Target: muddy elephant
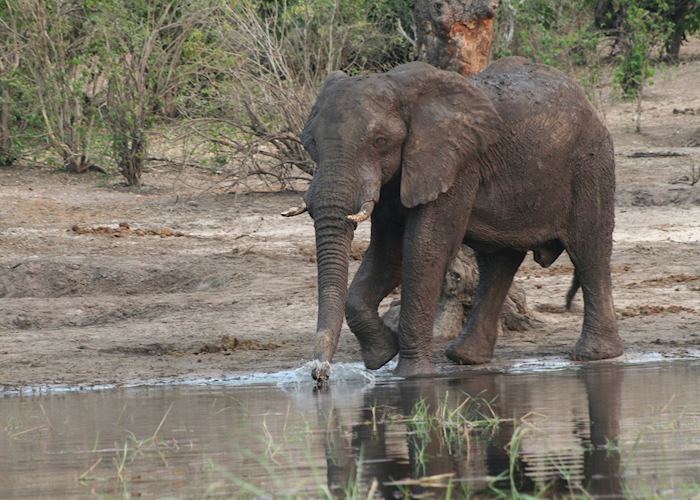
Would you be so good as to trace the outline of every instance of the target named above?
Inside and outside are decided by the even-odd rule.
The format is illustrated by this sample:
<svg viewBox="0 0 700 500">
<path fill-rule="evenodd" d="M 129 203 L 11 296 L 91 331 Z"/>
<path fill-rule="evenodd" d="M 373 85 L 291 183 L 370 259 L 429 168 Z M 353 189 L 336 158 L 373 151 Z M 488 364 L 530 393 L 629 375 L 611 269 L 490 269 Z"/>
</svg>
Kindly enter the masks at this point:
<svg viewBox="0 0 700 500">
<path fill-rule="evenodd" d="M 386 73 L 352 77 L 336 71 L 328 77 L 312 109 L 301 138 L 318 167 L 301 206 L 283 213 L 289 216 L 308 211 L 314 221 L 318 272 L 318 310 L 314 378 L 325 380 L 337 345 L 344 314 L 359 342 L 366 368 L 378 369 L 399 353 L 396 375 L 405 376 L 429 375 L 433 370 L 431 339 L 440 286 L 449 262 L 463 242 L 475 250 L 480 276 L 476 300 L 465 327 L 446 352 L 448 358 L 459 364 L 487 363 L 492 357 L 496 340 L 498 315 L 518 267 L 529 250 L 540 265 L 548 268 L 565 249 L 575 265 L 575 278 L 584 292 L 584 317 L 582 333 L 571 355 L 576 360 L 593 360 L 620 356 L 624 347 L 618 335 L 611 291 L 610 262 L 614 221 L 614 160 L 611 136 L 577 83 L 554 69 L 519 58 L 499 59 L 480 74 L 469 78 L 417 62 L 401 65 Z M 371 217 L 371 243 L 348 291 L 348 254 L 356 225 Z M 398 333 L 386 328 L 377 312 L 380 301 L 401 284 L 402 305 Z"/>
</svg>

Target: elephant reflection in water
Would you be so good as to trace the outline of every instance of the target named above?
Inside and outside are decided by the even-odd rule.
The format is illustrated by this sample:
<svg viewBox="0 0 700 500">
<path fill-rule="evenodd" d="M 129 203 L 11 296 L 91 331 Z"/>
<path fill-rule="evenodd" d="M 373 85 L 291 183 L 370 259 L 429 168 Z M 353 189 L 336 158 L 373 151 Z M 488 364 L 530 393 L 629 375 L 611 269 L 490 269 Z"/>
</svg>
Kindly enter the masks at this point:
<svg viewBox="0 0 700 500">
<path fill-rule="evenodd" d="M 508 450 L 516 428 L 539 415 L 527 409 L 537 408 L 534 390 L 541 394 L 541 380 L 536 384 L 504 383 L 504 377 L 491 374 L 474 374 L 467 378 L 443 381 L 425 379 L 378 387 L 365 393 L 362 413 L 352 420 L 361 423 L 345 427 L 339 410 L 319 411 L 319 418 L 326 429 L 325 442 L 328 487 L 334 494 L 340 494 L 360 476 L 366 487 L 377 478 L 377 494 L 387 498 L 401 497 L 408 489 L 413 497 L 430 492 L 442 497 L 447 479 L 443 476 L 441 486 L 416 479 L 451 474 L 454 481 L 453 491 L 459 491 L 462 484 L 472 493 L 487 490 L 491 486 L 507 490 L 510 486 Z M 622 373 L 618 366 L 583 367 L 578 377 L 569 378 L 570 386 L 558 389 L 556 407 L 546 411 L 548 417 L 534 423 L 533 431 L 525 433 L 521 442 L 513 479 L 519 492 L 531 492 L 547 487 L 548 494 L 579 492 L 580 486 L 590 495 L 618 495 L 622 493 L 619 452 L 606 445 L 617 440 L 619 435 Z M 503 420 L 494 431 L 472 432 L 470 440 L 463 440 L 461 447 L 451 449 L 440 426 L 413 424 L 409 420 L 420 403 L 434 418 L 438 413 L 447 393 L 449 410 L 457 408 L 467 395 L 492 402 L 492 410 Z M 557 426 L 556 436 L 547 436 L 547 426 Z"/>
</svg>

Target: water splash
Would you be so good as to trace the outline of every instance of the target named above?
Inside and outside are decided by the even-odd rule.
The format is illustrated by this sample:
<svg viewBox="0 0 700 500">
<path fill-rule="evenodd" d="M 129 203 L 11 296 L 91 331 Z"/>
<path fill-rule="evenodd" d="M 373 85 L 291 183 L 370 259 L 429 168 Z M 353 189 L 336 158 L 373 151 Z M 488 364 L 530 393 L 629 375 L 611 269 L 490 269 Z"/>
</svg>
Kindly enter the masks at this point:
<svg viewBox="0 0 700 500">
<path fill-rule="evenodd" d="M 392 361 L 380 369 L 372 371 L 366 369 L 362 363 L 334 363 L 330 365 L 330 372 L 329 383 L 332 385 L 349 384 L 356 385 L 360 384 L 369 387 L 373 387 L 378 378 L 382 378 L 389 377 L 396 366 L 396 362 Z M 317 367 L 318 361 L 311 361 L 293 370 L 279 373 L 283 375 L 275 384 L 279 387 L 286 387 L 311 385 L 315 385 L 315 381 L 311 377 L 312 370 Z"/>
<path fill-rule="evenodd" d="M 602 363 L 637 364 L 647 364 L 671 361 L 689 360 L 700 359 L 700 349 L 684 349 L 677 352 L 644 352 L 634 351 L 626 352 L 620 357 L 608 360 L 602 360 L 598 362 Z M 540 358 L 530 358 L 514 360 L 512 365 L 502 370 L 506 373 L 532 373 L 546 371 L 569 369 L 575 369 L 586 364 L 579 362 L 575 362 L 569 359 L 561 357 L 542 357 Z"/>
<path fill-rule="evenodd" d="M 641 352 L 635 351 L 631 352 L 627 352 L 619 359 L 622 363 L 629 364 L 638 364 L 658 362 L 680 360 L 685 360 L 700 359 L 700 349 L 681 349 L 675 352 Z"/>
<path fill-rule="evenodd" d="M 0 396 L 19 395 L 42 395 L 53 393 L 83 392 L 146 387 L 157 387 L 181 385 L 192 386 L 243 386 L 262 385 L 275 386 L 286 389 L 301 388 L 307 386 L 312 388 L 315 384 L 311 373 L 317 362 L 309 361 L 298 367 L 293 369 L 274 372 L 257 372 L 217 376 L 181 377 L 142 380 L 123 383 L 65 385 L 55 384 L 47 384 L 19 387 L 0 387 Z M 330 386 L 347 385 L 373 387 L 378 379 L 390 380 L 397 363 L 393 361 L 378 370 L 370 371 L 365 368 L 362 363 L 331 363 L 331 375 L 329 380 Z"/>
<path fill-rule="evenodd" d="M 0 397 L 21 395 L 32 396 L 60 393 L 103 391 L 130 388 L 176 386 L 244 386 L 261 385 L 276 386 L 285 390 L 301 389 L 314 386 L 316 381 L 310 376 L 315 362 L 309 361 L 296 368 L 274 372 L 262 372 L 209 376 L 137 380 L 123 383 L 81 384 L 76 385 L 50 384 L 16 387 L 0 386 Z M 380 369 L 372 371 L 365 369 L 362 363 L 335 363 L 331 365 L 330 385 L 358 388 L 371 388 L 379 381 L 394 381 L 400 379 L 392 374 L 398 362 L 392 361 Z M 562 357 L 543 357 L 514 360 L 511 365 L 495 371 L 507 373 L 520 374 L 571 369 L 576 369 L 582 365 Z M 602 361 L 623 364 L 647 364 L 684 360 L 700 360 L 700 349 L 682 349 L 671 353 L 649 352 L 627 352 L 618 359 Z"/>
<path fill-rule="evenodd" d="M 569 369 L 575 366 L 573 362 L 564 358 L 558 357 L 553 357 L 549 358 L 536 358 L 520 360 L 515 360 L 512 366 L 504 371 L 507 373 L 530 373 L 546 371 Z"/>
<path fill-rule="evenodd" d="M 135 385 L 169 385 L 178 384 L 212 386 L 229 386 L 270 385 L 285 388 L 302 387 L 306 386 L 311 387 L 316 384 L 311 375 L 312 371 L 317 365 L 318 361 L 309 361 L 296 368 L 274 372 L 256 372 L 241 374 L 234 374 L 218 377 L 169 379 L 144 382 Z M 379 370 L 371 371 L 365 369 L 362 363 L 335 363 L 331 364 L 329 383 L 333 385 L 346 384 L 373 386 L 378 378 L 390 374 L 397 363 L 393 362 Z"/>
</svg>

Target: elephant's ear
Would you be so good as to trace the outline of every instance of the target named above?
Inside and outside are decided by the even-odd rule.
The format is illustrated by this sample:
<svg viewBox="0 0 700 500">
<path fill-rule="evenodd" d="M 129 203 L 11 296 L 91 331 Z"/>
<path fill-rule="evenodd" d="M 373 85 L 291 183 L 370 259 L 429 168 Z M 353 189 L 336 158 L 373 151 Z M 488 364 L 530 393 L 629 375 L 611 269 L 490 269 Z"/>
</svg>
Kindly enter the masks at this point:
<svg viewBox="0 0 700 500">
<path fill-rule="evenodd" d="M 410 208 L 433 201 L 452 186 L 459 170 L 463 168 L 473 169 L 475 182 L 479 181 L 480 170 L 477 155 L 499 139 L 501 119 L 488 96 L 465 77 L 452 72 L 439 70 L 425 63 L 410 63 L 399 67 L 386 74 L 396 81 L 403 96 L 405 115 L 408 125 L 408 135 L 403 148 L 401 183 L 401 200 L 403 205 Z"/>
<path fill-rule="evenodd" d="M 329 74 L 324 83 L 306 121 L 306 123 L 300 137 L 305 149 L 308 151 L 314 161 L 318 163 L 318 154 L 313 136 L 313 131 L 321 103 L 324 98 L 324 93 L 335 83 L 343 79 L 348 78 L 348 75 L 341 71 L 334 71 Z"/>
</svg>

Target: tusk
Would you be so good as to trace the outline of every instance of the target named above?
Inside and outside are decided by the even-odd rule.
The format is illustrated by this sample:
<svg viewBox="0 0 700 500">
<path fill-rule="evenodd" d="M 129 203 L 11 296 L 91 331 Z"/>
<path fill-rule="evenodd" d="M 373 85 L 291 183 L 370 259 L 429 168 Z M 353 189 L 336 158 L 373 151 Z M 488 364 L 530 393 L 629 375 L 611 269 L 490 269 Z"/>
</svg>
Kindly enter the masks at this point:
<svg viewBox="0 0 700 500">
<path fill-rule="evenodd" d="M 356 223 L 360 223 L 365 221 L 370 218 L 375 205 L 375 201 L 367 201 L 362 204 L 359 212 L 355 214 L 347 216 L 348 219 Z"/>
<path fill-rule="evenodd" d="M 279 214 L 285 217 L 291 217 L 299 215 L 308 211 L 306 203 L 303 200 L 301 206 L 297 207 L 293 207 Z"/>
</svg>

